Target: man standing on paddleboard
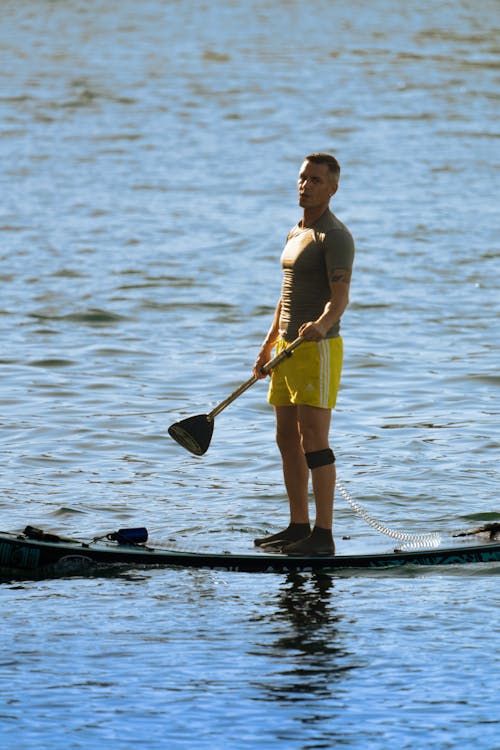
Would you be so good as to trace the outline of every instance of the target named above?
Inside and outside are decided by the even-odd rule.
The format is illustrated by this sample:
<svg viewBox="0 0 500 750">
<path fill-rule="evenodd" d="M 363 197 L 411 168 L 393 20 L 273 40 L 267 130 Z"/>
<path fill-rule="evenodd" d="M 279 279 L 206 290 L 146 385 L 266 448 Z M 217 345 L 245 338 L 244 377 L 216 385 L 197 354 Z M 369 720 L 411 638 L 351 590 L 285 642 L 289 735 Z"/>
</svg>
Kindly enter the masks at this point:
<svg viewBox="0 0 500 750">
<path fill-rule="evenodd" d="M 330 200 L 339 187 L 340 167 L 335 157 L 322 153 L 307 155 L 300 169 L 298 184 L 299 204 L 303 210 L 302 219 L 289 233 L 281 258 L 283 273 L 282 292 L 275 311 L 274 319 L 254 365 L 254 373 L 257 378 L 266 377 L 261 368 L 269 361 L 274 346 L 278 354 L 299 335 L 304 339 L 289 358 L 272 370 L 268 400 L 275 408 L 277 442 L 282 458 L 284 480 L 290 507 L 290 524 L 284 531 L 254 540 L 257 546 L 277 546 L 289 554 L 334 554 L 335 548 L 332 532 L 334 491 L 336 478 L 335 457 L 329 445 L 331 411 L 335 405 L 340 381 L 343 356 L 343 343 L 340 334 L 340 320 L 348 304 L 351 275 L 354 256 L 354 242 L 348 229 L 329 209 Z M 308 497 L 309 474 L 311 475 L 316 511 L 315 524 L 311 533 L 309 518 Z"/>
</svg>

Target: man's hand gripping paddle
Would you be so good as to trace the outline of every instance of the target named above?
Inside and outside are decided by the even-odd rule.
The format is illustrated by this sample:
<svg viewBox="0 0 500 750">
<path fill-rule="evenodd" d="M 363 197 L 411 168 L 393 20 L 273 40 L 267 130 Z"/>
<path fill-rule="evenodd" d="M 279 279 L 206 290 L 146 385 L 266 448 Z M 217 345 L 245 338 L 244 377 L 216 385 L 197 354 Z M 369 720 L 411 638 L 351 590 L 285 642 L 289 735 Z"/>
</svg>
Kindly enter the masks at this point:
<svg viewBox="0 0 500 750">
<path fill-rule="evenodd" d="M 244 383 L 219 404 L 208 414 L 193 416 L 171 425 L 168 429 L 169 435 L 184 448 L 196 455 L 203 455 L 207 450 L 210 444 L 214 427 L 214 420 L 216 416 L 237 398 L 258 381 L 257 377 L 253 376 Z M 303 337 L 298 337 L 281 352 L 263 366 L 263 373 L 267 374 L 285 359 L 291 356 L 294 349 L 302 343 Z"/>
</svg>

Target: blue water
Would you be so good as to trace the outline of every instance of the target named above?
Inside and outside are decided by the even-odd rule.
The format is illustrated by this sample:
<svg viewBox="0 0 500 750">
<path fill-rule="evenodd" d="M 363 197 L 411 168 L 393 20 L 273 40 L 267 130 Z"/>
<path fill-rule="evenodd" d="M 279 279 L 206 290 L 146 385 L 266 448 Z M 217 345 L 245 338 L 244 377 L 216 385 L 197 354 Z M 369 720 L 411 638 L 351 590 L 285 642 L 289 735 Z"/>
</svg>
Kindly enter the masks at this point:
<svg viewBox="0 0 500 750">
<path fill-rule="evenodd" d="M 16 531 L 28 523 L 87 538 L 127 525 L 147 525 L 152 539 L 185 548 L 250 551 L 253 537 L 286 522 L 286 503 L 264 384 L 258 384 L 218 417 L 210 450 L 201 460 L 186 453 L 167 437 L 168 424 L 207 411 L 245 380 L 270 321 L 280 286 L 279 256 L 286 233 L 298 217 L 295 183 L 300 161 L 311 150 L 331 150 L 343 164 L 343 179 L 332 208 L 351 230 L 358 246 L 350 307 L 344 318 L 345 368 L 331 436 L 342 483 L 372 514 L 401 531 L 445 533 L 500 518 L 498 503 L 498 45 L 499 5 L 494 0 L 407 3 L 390 0 L 358 0 L 347 5 L 329 2 L 194 0 L 5 1 L 0 8 L 0 143 L 2 198 L 0 209 L 0 435 L 3 456 L 0 528 Z M 255 748 L 379 750 L 468 748 L 499 750 L 498 566 L 307 577 L 158 570 L 2 585 L 0 733 L 3 747 L 12 748 L 165 748 Z M 357 547 L 390 545 L 337 500 L 335 537 L 350 535 Z"/>
</svg>

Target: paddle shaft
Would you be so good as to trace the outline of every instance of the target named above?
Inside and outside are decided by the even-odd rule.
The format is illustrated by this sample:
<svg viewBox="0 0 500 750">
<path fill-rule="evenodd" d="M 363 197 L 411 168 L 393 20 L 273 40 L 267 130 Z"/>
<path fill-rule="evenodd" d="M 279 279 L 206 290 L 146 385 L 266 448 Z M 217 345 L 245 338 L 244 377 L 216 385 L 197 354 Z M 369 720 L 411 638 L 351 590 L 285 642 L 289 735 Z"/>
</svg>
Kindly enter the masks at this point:
<svg viewBox="0 0 500 750">
<path fill-rule="evenodd" d="M 216 416 L 253 385 L 260 379 L 255 376 L 252 376 L 224 400 L 215 407 L 207 416 L 208 420 L 213 420 Z M 303 338 L 299 336 L 282 351 L 263 366 L 262 371 L 267 374 L 285 359 L 291 356 L 293 350 L 299 346 L 302 342 Z"/>
</svg>

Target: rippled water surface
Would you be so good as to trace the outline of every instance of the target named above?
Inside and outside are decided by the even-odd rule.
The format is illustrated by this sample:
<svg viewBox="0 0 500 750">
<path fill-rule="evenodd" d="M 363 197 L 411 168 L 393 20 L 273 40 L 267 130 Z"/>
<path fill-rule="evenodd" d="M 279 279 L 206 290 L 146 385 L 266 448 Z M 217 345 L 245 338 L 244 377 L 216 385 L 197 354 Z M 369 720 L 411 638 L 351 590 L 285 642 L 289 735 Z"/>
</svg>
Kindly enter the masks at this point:
<svg viewBox="0 0 500 750">
<path fill-rule="evenodd" d="M 498 35 L 500 7 L 496 0 L 443 2 L 248 0 L 4 1 L 0 9 L 0 145 L 2 192 L 0 211 L 0 435 L 3 453 L 0 528 L 16 530 L 29 523 L 88 538 L 127 525 L 147 525 L 152 539 L 195 549 L 249 551 L 254 536 L 286 522 L 286 507 L 264 383 L 253 388 L 217 418 L 212 446 L 202 460 L 187 454 L 168 438 L 166 428 L 179 418 L 208 411 L 246 379 L 280 293 L 279 257 L 285 236 L 298 217 L 294 182 L 303 155 L 313 150 L 333 150 L 343 165 L 343 180 L 333 208 L 355 236 L 357 252 L 351 305 L 343 320 L 346 363 L 332 434 L 341 481 L 370 512 L 399 530 L 448 532 L 500 517 L 498 502 Z M 311 748 L 388 749 L 498 748 L 498 566 L 313 578 L 182 571 L 133 571 L 117 576 L 3 584 L 1 745 L 11 748 L 145 747 L 150 748 Z M 340 499 L 336 510 L 336 536 L 351 535 L 357 545 L 381 543 Z"/>
</svg>

